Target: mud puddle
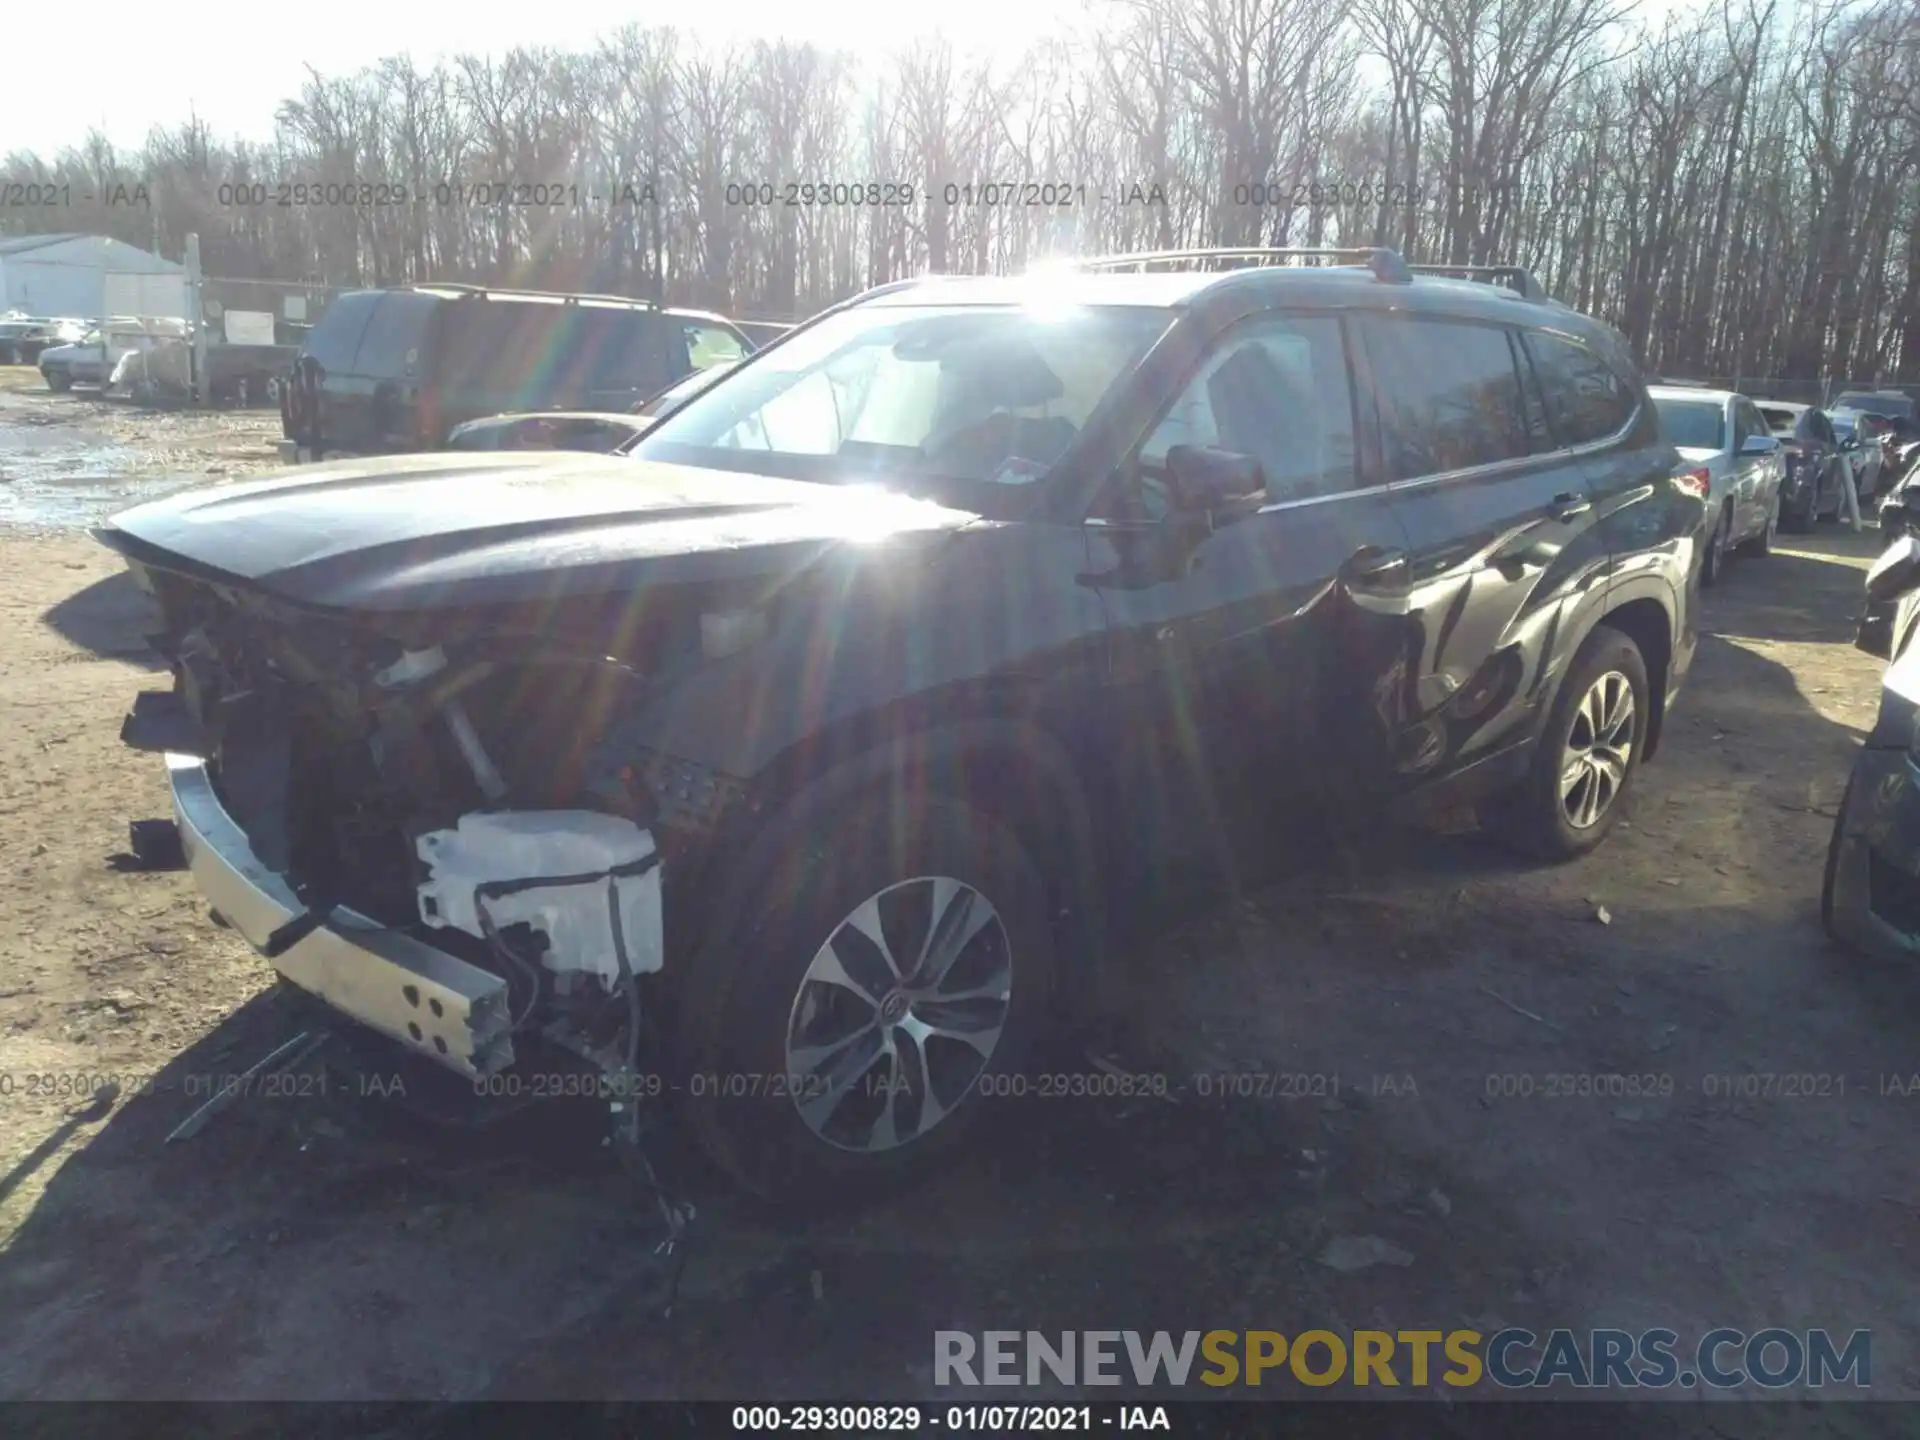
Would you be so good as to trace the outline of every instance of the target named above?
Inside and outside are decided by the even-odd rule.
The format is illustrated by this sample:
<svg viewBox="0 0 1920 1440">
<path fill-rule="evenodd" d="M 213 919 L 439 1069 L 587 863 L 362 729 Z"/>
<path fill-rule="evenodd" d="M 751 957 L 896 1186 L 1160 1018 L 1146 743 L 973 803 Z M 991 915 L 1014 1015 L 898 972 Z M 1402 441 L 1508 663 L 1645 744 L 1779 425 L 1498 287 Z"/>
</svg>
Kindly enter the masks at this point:
<svg viewBox="0 0 1920 1440">
<path fill-rule="evenodd" d="M 241 476 L 272 464 L 271 441 L 278 429 L 277 414 L 255 411 L 173 412 L 144 410 L 82 394 L 24 393 L 0 390 L 0 524 L 43 529 L 69 529 L 94 525 L 118 511 L 184 488 Z"/>
</svg>

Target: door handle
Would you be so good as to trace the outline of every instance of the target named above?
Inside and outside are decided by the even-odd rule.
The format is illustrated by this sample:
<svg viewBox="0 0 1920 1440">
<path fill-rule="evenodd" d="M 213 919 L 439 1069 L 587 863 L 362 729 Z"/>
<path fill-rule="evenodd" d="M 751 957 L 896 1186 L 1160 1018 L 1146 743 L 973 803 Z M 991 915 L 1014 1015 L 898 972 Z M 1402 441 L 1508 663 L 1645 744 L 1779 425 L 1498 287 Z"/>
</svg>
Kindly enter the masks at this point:
<svg viewBox="0 0 1920 1440">
<path fill-rule="evenodd" d="M 1591 510 L 1591 502 L 1587 497 L 1571 492 L 1564 492 L 1554 497 L 1549 507 L 1549 511 L 1556 520 L 1569 521 Z"/>
<path fill-rule="evenodd" d="M 1343 568 L 1343 577 L 1349 581 L 1378 581 L 1405 571 L 1409 559 L 1403 549 L 1369 546 L 1353 553 Z"/>
</svg>

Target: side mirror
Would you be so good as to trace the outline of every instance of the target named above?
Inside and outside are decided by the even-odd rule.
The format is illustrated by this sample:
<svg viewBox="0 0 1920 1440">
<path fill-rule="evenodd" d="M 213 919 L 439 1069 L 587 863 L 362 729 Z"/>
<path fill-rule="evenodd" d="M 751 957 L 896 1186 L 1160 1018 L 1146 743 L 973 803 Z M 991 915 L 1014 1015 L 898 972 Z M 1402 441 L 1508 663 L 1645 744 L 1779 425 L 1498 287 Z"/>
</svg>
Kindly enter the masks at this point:
<svg viewBox="0 0 1920 1440">
<path fill-rule="evenodd" d="M 1744 456 L 1759 457 L 1773 454 L 1780 449 L 1779 441 L 1770 435 L 1757 434 L 1748 437 L 1743 443 L 1739 453 Z"/>
<path fill-rule="evenodd" d="M 1226 506 L 1265 495 L 1265 476 L 1259 461 L 1254 457 L 1210 446 L 1175 445 L 1167 452 L 1166 463 L 1171 499 L 1178 510 L 1210 513 Z"/>
<path fill-rule="evenodd" d="M 1920 581 L 1920 541 L 1910 535 L 1903 537 L 1885 551 L 1869 570 L 1865 584 L 1865 594 L 1870 605 L 1884 603 L 1897 598 Z"/>
<path fill-rule="evenodd" d="M 1869 570 L 1865 586 L 1866 602 L 1856 630 L 1855 648 L 1878 659 L 1892 659 L 1893 625 L 1899 609 L 1901 596 L 1920 580 L 1920 542 L 1910 533 L 1895 539 Z"/>
</svg>

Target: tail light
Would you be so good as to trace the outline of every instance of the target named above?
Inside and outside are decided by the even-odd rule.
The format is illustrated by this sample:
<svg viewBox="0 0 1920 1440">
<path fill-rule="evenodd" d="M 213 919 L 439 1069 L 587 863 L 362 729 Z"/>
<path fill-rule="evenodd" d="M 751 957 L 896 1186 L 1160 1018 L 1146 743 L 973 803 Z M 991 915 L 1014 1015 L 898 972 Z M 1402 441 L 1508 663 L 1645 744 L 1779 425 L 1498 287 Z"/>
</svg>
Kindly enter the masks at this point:
<svg viewBox="0 0 1920 1440">
<path fill-rule="evenodd" d="M 1683 492 L 1703 500 L 1707 499 L 1710 494 L 1711 484 L 1711 473 L 1703 467 L 1678 472 L 1672 477 L 1674 485 Z"/>
</svg>

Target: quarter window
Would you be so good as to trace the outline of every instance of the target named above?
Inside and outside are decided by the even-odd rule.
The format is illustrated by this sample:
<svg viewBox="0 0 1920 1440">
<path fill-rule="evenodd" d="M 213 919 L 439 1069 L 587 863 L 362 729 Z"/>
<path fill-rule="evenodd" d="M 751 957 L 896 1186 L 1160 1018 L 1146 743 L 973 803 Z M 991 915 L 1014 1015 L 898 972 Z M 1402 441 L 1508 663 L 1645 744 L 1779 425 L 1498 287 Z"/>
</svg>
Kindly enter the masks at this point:
<svg viewBox="0 0 1920 1440">
<path fill-rule="evenodd" d="M 1524 456 L 1530 451 L 1528 418 L 1513 347 L 1505 328 L 1466 322 L 1420 318 L 1367 317 L 1367 350 L 1382 418 L 1382 434 L 1388 479 L 1408 479 L 1495 463 Z"/>
<path fill-rule="evenodd" d="M 340 296 L 308 333 L 305 351 L 327 371 L 333 373 L 350 373 L 364 332 L 373 313 L 383 297 L 380 292 L 355 292 Z"/>
<path fill-rule="evenodd" d="M 1600 441 L 1620 431 L 1631 416 L 1636 402 L 1632 388 L 1606 360 L 1580 341 L 1545 331 L 1530 331 L 1524 339 L 1547 395 L 1549 412 L 1562 443 L 1571 447 Z"/>
<path fill-rule="evenodd" d="M 1150 483 L 1174 445 L 1217 447 L 1247 455 L 1261 462 L 1270 501 L 1300 499 L 1352 489 L 1355 482 L 1355 440 L 1347 365 L 1339 320 L 1325 316 L 1291 316 L 1256 319 L 1231 332 L 1212 352 L 1143 445 L 1139 456 L 1142 475 Z"/>
</svg>

